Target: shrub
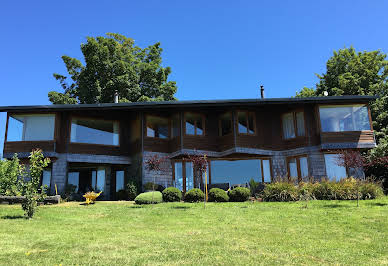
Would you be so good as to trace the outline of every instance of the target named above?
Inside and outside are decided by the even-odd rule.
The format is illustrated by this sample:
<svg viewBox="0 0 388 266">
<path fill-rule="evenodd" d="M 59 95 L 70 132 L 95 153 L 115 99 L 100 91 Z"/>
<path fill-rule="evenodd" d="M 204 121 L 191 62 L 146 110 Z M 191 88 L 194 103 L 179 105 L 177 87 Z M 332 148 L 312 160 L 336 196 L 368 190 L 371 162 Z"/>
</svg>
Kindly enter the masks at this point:
<svg viewBox="0 0 388 266">
<path fill-rule="evenodd" d="M 131 181 L 127 184 L 127 192 L 128 200 L 132 201 L 136 198 L 138 190 L 137 191 L 137 187 L 135 183 Z"/>
<path fill-rule="evenodd" d="M 247 188 L 241 187 L 237 187 L 230 191 L 229 190 L 229 195 L 230 201 L 235 202 L 243 202 L 248 200 L 250 195 L 250 190 Z"/>
<path fill-rule="evenodd" d="M 371 182 L 364 182 L 360 187 L 360 191 L 361 195 L 360 198 L 363 199 L 374 199 L 382 197 L 384 194 L 382 186 L 381 186 L 378 184 Z"/>
<path fill-rule="evenodd" d="M 165 189 L 164 186 L 151 182 L 147 182 L 144 186 L 145 191 L 155 191 L 153 190 L 161 192 Z"/>
<path fill-rule="evenodd" d="M 209 199 L 207 199 L 211 202 L 225 202 L 229 201 L 229 197 L 225 191 L 219 188 L 212 188 L 211 190 L 210 188 L 209 195 L 208 193 Z"/>
<path fill-rule="evenodd" d="M 126 190 L 122 189 L 120 190 L 117 192 L 116 191 L 116 196 L 117 200 L 127 200 L 128 198 L 128 194 Z"/>
<path fill-rule="evenodd" d="M 262 193 L 263 200 L 266 201 L 294 201 L 298 199 L 298 191 L 297 187 L 293 184 L 286 182 L 274 182 L 276 183 L 267 184 Z"/>
<path fill-rule="evenodd" d="M 178 188 L 174 187 L 169 187 L 165 189 L 164 189 L 162 193 L 163 199 L 163 201 L 168 202 L 177 202 L 181 201 L 182 197 L 182 193 Z"/>
<path fill-rule="evenodd" d="M 249 182 L 249 186 L 250 192 L 252 197 L 254 197 L 257 189 L 260 183 L 255 181 L 252 177 Z"/>
<path fill-rule="evenodd" d="M 200 202 L 204 200 L 204 195 L 203 191 L 198 188 L 194 188 L 185 193 L 184 200 L 186 202 Z"/>
<path fill-rule="evenodd" d="M 154 191 L 152 192 L 147 192 L 139 194 L 135 199 L 135 203 L 138 204 L 152 204 L 161 203 L 162 201 L 162 193 L 158 191 Z"/>
</svg>

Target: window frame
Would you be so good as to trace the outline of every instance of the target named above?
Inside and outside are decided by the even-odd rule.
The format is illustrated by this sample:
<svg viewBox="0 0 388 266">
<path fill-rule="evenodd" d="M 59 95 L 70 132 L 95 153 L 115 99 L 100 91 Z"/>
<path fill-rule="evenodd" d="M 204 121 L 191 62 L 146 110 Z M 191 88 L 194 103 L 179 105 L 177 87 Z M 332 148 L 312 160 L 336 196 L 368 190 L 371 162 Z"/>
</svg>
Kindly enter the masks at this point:
<svg viewBox="0 0 388 266">
<path fill-rule="evenodd" d="M 228 112 L 221 113 L 219 116 L 218 122 L 219 126 L 219 136 L 223 137 L 225 136 L 229 136 L 234 134 L 233 119 L 233 111 L 226 111 Z M 222 120 L 221 116 L 226 115 L 224 114 L 228 114 L 229 113 L 231 117 L 230 121 L 231 131 L 231 132 L 227 134 L 223 135 L 222 134 Z"/>
<path fill-rule="evenodd" d="M 256 117 L 256 113 L 255 111 L 243 110 L 236 110 L 235 113 L 235 124 L 237 132 L 237 135 L 254 136 L 258 135 L 257 134 Z M 239 126 L 238 128 L 239 122 L 238 117 L 238 113 L 244 113 L 246 114 L 247 124 L 247 133 L 241 132 L 239 130 Z M 249 133 L 250 128 L 249 125 L 249 115 L 250 113 L 253 114 L 253 129 L 254 133 Z"/>
<path fill-rule="evenodd" d="M 193 112 L 189 111 L 190 112 L 184 112 L 183 130 L 184 132 L 183 136 L 200 137 L 205 137 L 207 132 L 206 125 L 206 118 L 205 114 L 197 112 Z M 194 127 L 194 134 L 187 134 L 186 127 L 186 122 L 187 114 L 193 114 L 198 115 L 201 117 L 203 128 L 203 134 L 199 135 L 197 133 L 197 120 L 195 120 Z"/>
<path fill-rule="evenodd" d="M 326 178 L 329 178 L 327 179 L 332 180 L 327 176 L 326 161 L 325 155 L 328 154 L 328 155 L 331 154 L 339 155 L 341 153 L 334 151 L 327 151 L 329 150 L 325 151 L 324 150 L 323 154 L 325 166 Z M 345 168 L 346 174 L 346 178 L 350 177 L 349 176 L 349 168 L 347 168 L 349 167 L 341 166 Z M 335 180 L 338 181 L 340 180 Z"/>
<path fill-rule="evenodd" d="M 10 112 L 12 113 L 7 112 L 6 125 L 4 137 L 4 143 L 22 143 L 41 142 L 55 142 L 57 141 L 58 133 L 59 118 L 57 112 L 49 112 L 25 113 L 27 112 L 18 113 Z M 18 141 L 7 141 L 8 135 L 9 117 L 13 115 L 54 115 L 54 135 L 52 140 L 30 140 L 24 141 L 26 140 Z"/>
<path fill-rule="evenodd" d="M 79 116 L 75 115 L 77 116 L 71 116 L 71 117 L 68 129 L 69 134 L 68 139 L 68 143 L 71 144 L 90 145 L 100 146 L 111 147 L 120 147 L 121 145 L 121 137 L 122 133 L 120 120 L 114 119 L 107 119 L 96 117 L 91 117 Z M 78 142 L 72 142 L 71 139 L 71 129 L 73 121 L 73 119 L 78 119 L 76 118 L 83 119 L 91 119 L 95 120 L 104 121 L 117 122 L 118 124 L 118 143 L 117 145 L 103 144 L 90 143 Z"/>
<path fill-rule="evenodd" d="M 309 162 L 310 162 L 308 154 L 301 154 L 299 155 L 289 156 L 286 158 L 287 166 L 287 175 L 290 179 L 291 178 L 290 171 L 289 163 L 292 159 L 296 159 L 297 169 L 298 176 L 297 177 L 298 183 L 303 181 L 303 177 L 301 176 L 300 159 L 301 158 L 305 157 L 307 160 L 307 166 L 308 176 L 310 176 L 310 171 Z"/>
<path fill-rule="evenodd" d="M 318 133 L 329 134 L 333 134 L 355 132 L 372 132 L 374 131 L 372 118 L 371 116 L 370 105 L 366 103 L 341 103 L 337 104 L 318 104 L 316 107 L 315 112 L 317 119 L 317 125 Z M 322 131 L 322 125 L 320 115 L 320 107 L 334 107 L 339 106 L 337 107 L 350 106 L 356 106 L 359 105 L 367 107 L 369 120 L 370 128 L 370 130 L 354 131 L 336 131 L 326 132 Z"/>
<path fill-rule="evenodd" d="M 293 140 L 298 139 L 307 138 L 307 134 L 306 117 L 304 109 L 299 109 L 291 111 L 282 114 L 281 117 L 281 130 L 282 134 L 281 135 L 283 140 Z M 283 124 L 283 118 L 286 114 L 287 115 L 291 113 L 292 114 L 294 129 L 294 131 L 295 137 L 290 138 L 286 138 L 284 135 Z M 304 136 L 301 136 L 296 133 L 298 133 L 297 118 L 297 113 L 299 113 L 301 112 L 303 113 L 304 125 Z"/>
<path fill-rule="evenodd" d="M 170 140 L 172 135 L 172 122 L 170 117 L 166 117 L 159 115 L 149 114 L 145 114 L 145 127 L 144 131 L 145 135 L 144 137 L 146 138 L 153 139 L 166 140 Z M 167 119 L 168 125 L 167 124 L 168 130 L 168 134 L 167 138 L 155 137 L 149 136 L 147 135 L 148 121 L 148 117 L 150 116 L 165 119 Z"/>
</svg>

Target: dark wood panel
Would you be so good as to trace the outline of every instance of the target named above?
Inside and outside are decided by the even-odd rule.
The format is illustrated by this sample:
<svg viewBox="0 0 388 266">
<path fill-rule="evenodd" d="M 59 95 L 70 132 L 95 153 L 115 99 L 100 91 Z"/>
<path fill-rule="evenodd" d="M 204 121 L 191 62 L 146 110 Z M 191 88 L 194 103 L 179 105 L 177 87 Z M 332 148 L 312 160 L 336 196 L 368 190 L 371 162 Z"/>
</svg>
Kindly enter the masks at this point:
<svg viewBox="0 0 388 266">
<path fill-rule="evenodd" d="M 120 151 L 120 146 L 115 146 L 97 145 L 93 144 L 75 143 L 69 143 L 68 151 L 69 153 L 84 154 L 88 154 L 109 155 L 121 155 L 125 156 L 130 154 L 124 153 Z"/>
<path fill-rule="evenodd" d="M 217 137 L 213 136 L 189 136 L 187 135 L 183 137 L 183 148 L 186 149 L 206 150 L 213 151 L 217 151 L 218 149 L 217 141 Z"/>
<path fill-rule="evenodd" d="M 5 142 L 4 145 L 4 153 L 13 153 L 30 152 L 34 149 L 38 149 L 38 148 L 45 152 L 54 152 L 55 150 L 55 142 L 53 141 L 22 141 L 18 142 Z"/>
<path fill-rule="evenodd" d="M 222 136 L 217 138 L 218 150 L 219 151 L 224 151 L 229 149 L 234 148 L 234 135 L 230 134 L 231 135 Z"/>
<path fill-rule="evenodd" d="M 146 151 L 161 152 L 168 153 L 169 151 L 169 139 L 164 139 L 148 137 L 144 137 L 144 150 Z"/>
<path fill-rule="evenodd" d="M 322 143 L 338 143 L 342 142 L 367 143 L 374 143 L 374 138 L 373 131 L 355 131 L 353 132 L 322 132 L 321 135 L 321 139 Z"/>
</svg>

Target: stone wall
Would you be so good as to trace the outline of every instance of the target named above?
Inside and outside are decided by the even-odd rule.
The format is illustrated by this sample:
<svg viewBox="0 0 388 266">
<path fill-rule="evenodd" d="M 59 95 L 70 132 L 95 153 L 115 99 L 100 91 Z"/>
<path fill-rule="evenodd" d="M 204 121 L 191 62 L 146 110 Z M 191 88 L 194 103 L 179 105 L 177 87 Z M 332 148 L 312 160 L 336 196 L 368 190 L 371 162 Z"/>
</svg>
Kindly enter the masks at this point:
<svg viewBox="0 0 388 266">
<path fill-rule="evenodd" d="M 65 190 L 65 188 L 67 180 L 67 173 L 68 167 L 67 158 L 67 154 L 57 154 L 57 158 L 52 164 L 52 173 L 51 184 L 51 188 L 50 190 L 51 194 L 55 195 L 55 183 L 57 186 L 58 194 L 62 194 Z"/>
<path fill-rule="evenodd" d="M 154 182 L 161 185 L 165 187 L 172 186 L 173 182 L 172 177 L 172 166 L 171 161 L 169 158 L 169 154 L 167 153 L 151 152 L 144 151 L 143 158 L 143 174 L 142 183 L 143 185 L 148 182 Z M 158 155 L 157 156 L 165 158 L 160 171 L 150 171 L 146 168 L 145 163 L 149 158 L 154 155 Z"/>
</svg>

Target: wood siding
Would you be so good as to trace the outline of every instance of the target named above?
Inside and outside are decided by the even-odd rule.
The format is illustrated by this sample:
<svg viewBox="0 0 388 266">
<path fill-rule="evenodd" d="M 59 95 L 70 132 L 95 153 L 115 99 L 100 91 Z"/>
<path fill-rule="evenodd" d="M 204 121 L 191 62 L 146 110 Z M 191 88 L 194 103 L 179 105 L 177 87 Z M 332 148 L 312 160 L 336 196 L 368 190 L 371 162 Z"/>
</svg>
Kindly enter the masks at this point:
<svg viewBox="0 0 388 266">
<path fill-rule="evenodd" d="M 4 153 L 20 153 L 25 152 L 29 153 L 30 152 L 34 149 L 38 148 L 46 152 L 54 152 L 55 150 L 55 141 L 22 141 L 18 142 L 5 142 L 4 145 Z"/>
<path fill-rule="evenodd" d="M 375 142 L 374 137 L 373 131 L 353 131 L 351 132 L 325 132 L 321 133 L 321 139 L 322 143 L 373 143 Z"/>
</svg>

